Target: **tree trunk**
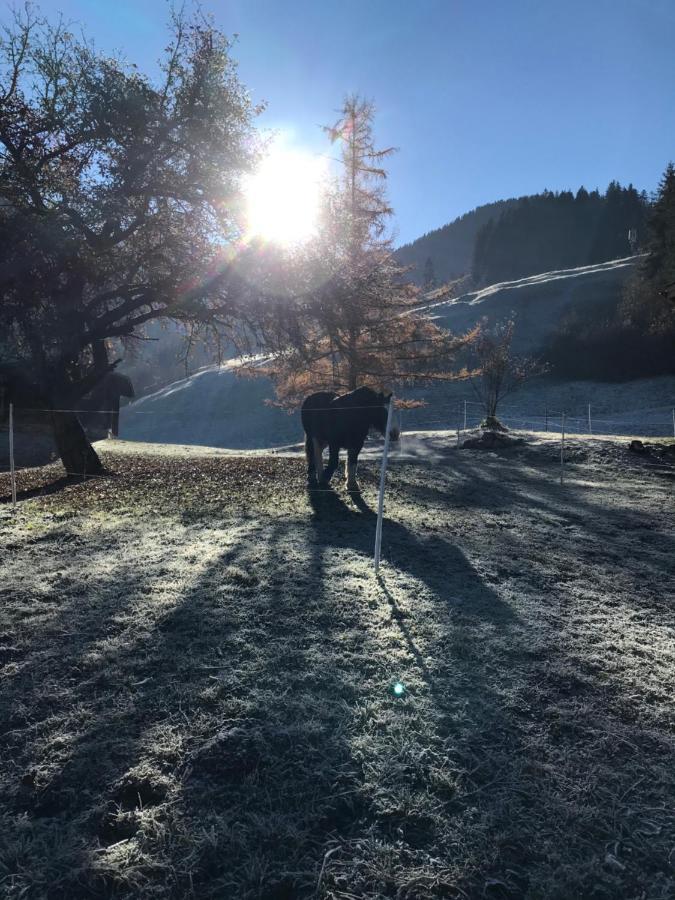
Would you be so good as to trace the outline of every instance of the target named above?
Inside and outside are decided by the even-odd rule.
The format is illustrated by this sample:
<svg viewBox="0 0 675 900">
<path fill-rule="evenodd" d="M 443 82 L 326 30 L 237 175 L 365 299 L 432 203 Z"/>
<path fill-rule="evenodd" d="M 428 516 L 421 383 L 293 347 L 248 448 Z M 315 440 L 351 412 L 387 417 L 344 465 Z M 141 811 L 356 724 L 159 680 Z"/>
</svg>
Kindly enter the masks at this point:
<svg viewBox="0 0 675 900">
<path fill-rule="evenodd" d="M 68 475 L 80 476 L 101 474 L 104 470 L 99 458 L 88 439 L 76 414 L 72 412 L 52 412 L 53 432 L 57 450 Z"/>
</svg>

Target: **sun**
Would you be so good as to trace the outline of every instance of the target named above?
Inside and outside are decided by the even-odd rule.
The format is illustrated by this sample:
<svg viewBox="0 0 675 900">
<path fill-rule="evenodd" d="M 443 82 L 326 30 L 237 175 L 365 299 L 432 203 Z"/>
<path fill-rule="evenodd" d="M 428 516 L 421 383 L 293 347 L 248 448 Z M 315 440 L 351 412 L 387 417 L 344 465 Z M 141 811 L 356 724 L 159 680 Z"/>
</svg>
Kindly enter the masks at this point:
<svg viewBox="0 0 675 900">
<path fill-rule="evenodd" d="M 244 187 L 249 235 L 285 245 L 301 243 L 309 239 L 316 230 L 322 185 L 325 175 L 324 159 L 302 151 L 274 147 L 254 173 L 247 178 Z"/>
</svg>

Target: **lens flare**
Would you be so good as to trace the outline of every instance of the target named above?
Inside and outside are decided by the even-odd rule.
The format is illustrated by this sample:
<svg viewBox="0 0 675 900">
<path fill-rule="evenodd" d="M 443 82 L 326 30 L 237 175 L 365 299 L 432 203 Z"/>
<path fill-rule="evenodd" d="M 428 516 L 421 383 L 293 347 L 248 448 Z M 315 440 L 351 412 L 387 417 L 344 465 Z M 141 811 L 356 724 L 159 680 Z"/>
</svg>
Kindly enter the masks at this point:
<svg viewBox="0 0 675 900">
<path fill-rule="evenodd" d="M 400 682 L 395 682 L 392 687 L 392 691 L 395 696 L 400 697 L 404 695 L 406 690 L 404 685 Z"/>
</svg>

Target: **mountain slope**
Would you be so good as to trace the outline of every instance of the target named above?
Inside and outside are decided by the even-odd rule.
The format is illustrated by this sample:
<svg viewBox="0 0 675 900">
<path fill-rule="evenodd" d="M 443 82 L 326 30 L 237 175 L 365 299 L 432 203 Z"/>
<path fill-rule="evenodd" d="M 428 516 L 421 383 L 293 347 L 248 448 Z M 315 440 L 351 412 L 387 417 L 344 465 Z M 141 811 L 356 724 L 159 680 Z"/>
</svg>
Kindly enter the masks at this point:
<svg viewBox="0 0 675 900">
<path fill-rule="evenodd" d="M 222 367 L 212 366 L 142 398 L 122 410 L 120 435 L 125 439 L 234 448 L 266 448 L 297 442 L 303 438 L 298 413 L 290 414 L 264 403 L 275 396 L 271 382 L 263 376 L 255 379 L 239 378 L 233 361 Z M 607 303 L 617 298 L 638 257 L 632 257 L 601 264 L 552 272 L 495 285 L 449 300 L 430 294 L 423 308 L 443 325 L 458 333 L 466 330 L 484 316 L 491 322 L 513 313 L 517 322 L 515 341 L 517 352 L 536 353 L 543 347 L 567 311 Z M 581 417 L 592 399 L 596 416 L 619 413 L 619 425 L 625 409 L 624 431 L 639 427 L 631 410 L 667 404 L 674 400 L 675 378 L 661 378 L 608 386 L 587 382 L 567 382 L 561 385 L 546 379 L 536 381 L 508 402 L 511 410 L 514 404 L 525 414 L 540 415 L 546 407 Z M 407 396 L 423 396 L 428 406 L 405 414 L 404 426 L 420 428 L 447 428 L 456 426 L 458 403 L 473 399 L 470 387 L 463 381 L 401 391 Z M 670 433 L 670 407 L 653 423 L 665 428 L 651 433 Z M 644 429 L 649 423 L 641 418 L 638 433 L 650 433 Z"/>
<path fill-rule="evenodd" d="M 491 285 L 449 300 L 434 300 L 434 292 L 427 296 L 427 302 L 419 308 L 427 311 L 441 325 L 457 333 L 465 332 L 484 316 L 491 323 L 512 313 L 516 320 L 514 347 L 518 353 L 537 353 L 554 332 L 563 315 L 577 305 L 587 309 L 589 305 L 603 306 L 619 298 L 627 278 L 641 257 L 635 256 L 592 265 L 554 271 Z"/>
</svg>

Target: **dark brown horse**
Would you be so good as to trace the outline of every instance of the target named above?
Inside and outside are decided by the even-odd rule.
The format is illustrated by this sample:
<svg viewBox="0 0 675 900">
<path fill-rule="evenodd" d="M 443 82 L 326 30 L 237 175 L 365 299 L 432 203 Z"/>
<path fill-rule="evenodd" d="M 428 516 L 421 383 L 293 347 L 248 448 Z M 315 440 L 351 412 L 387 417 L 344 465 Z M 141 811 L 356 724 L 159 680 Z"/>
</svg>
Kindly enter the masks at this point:
<svg viewBox="0 0 675 900">
<path fill-rule="evenodd" d="M 308 483 L 313 484 L 319 479 L 322 485 L 327 486 L 338 466 L 340 449 L 347 449 L 347 490 L 359 492 L 356 476 L 358 455 L 362 448 L 370 428 L 374 428 L 382 434 L 386 431 L 387 417 L 390 394 L 378 393 L 367 387 L 362 387 L 341 396 L 333 392 L 318 392 L 309 396 L 302 405 L 301 418 L 306 437 L 305 447 L 308 466 Z M 325 446 L 329 446 L 329 461 L 327 467 L 323 468 L 322 454 Z M 394 441 L 398 439 L 398 429 L 392 428 L 389 436 Z"/>
</svg>

